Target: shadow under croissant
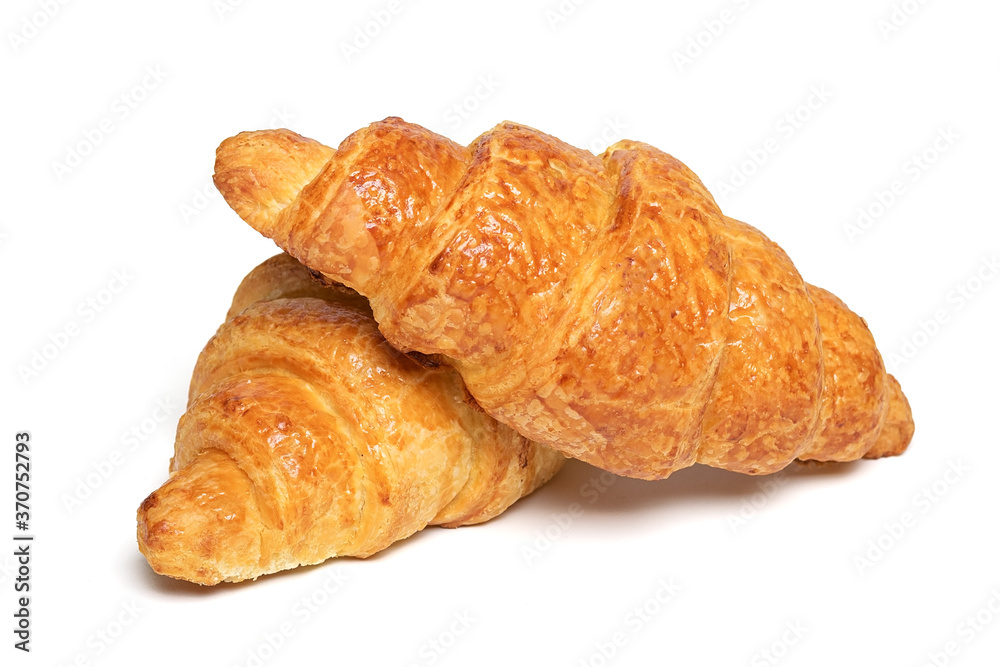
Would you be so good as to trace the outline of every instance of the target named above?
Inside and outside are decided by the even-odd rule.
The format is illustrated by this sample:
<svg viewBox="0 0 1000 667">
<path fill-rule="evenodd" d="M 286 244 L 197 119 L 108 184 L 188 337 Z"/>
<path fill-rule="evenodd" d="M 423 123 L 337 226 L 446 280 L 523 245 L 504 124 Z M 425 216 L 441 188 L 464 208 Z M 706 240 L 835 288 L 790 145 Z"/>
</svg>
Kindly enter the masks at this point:
<svg viewBox="0 0 1000 667">
<path fill-rule="evenodd" d="M 571 459 L 553 480 L 508 510 L 508 514 L 532 511 L 547 514 L 551 512 L 565 512 L 570 504 L 577 503 L 585 507 L 587 513 L 627 514 L 637 516 L 646 511 L 655 511 L 671 505 L 682 505 L 698 501 L 732 502 L 736 499 L 750 497 L 761 491 L 766 482 L 780 477 L 782 489 L 820 477 L 839 477 L 851 474 L 858 468 L 858 462 L 837 463 L 797 462 L 774 474 L 753 476 L 697 464 L 673 473 L 669 478 L 652 481 L 616 476 L 583 462 Z M 726 513 L 719 514 L 720 521 L 725 521 Z"/>
<path fill-rule="evenodd" d="M 347 556 L 332 557 L 320 563 L 299 565 L 295 567 L 261 575 L 256 579 L 248 579 L 237 582 L 226 581 L 216 585 L 208 586 L 159 574 L 149 567 L 147 560 L 139 552 L 130 557 L 132 567 L 141 572 L 140 576 L 150 588 L 165 595 L 188 596 L 197 597 L 223 595 L 228 591 L 236 591 L 263 581 L 272 581 L 305 577 L 318 569 L 333 567 L 338 563 L 363 561 L 376 562 L 400 549 L 405 549 L 421 539 L 428 532 L 437 527 L 429 526 L 423 530 L 393 543 L 384 549 L 366 558 Z M 462 527 L 462 532 L 469 530 L 475 526 Z"/>
<path fill-rule="evenodd" d="M 781 477 L 781 488 L 788 488 L 818 478 L 834 478 L 852 474 L 859 467 L 857 461 L 845 463 L 796 463 L 773 475 L 751 476 L 702 465 L 696 465 L 676 472 L 667 479 L 649 481 L 617 476 L 583 462 L 570 459 L 553 480 L 512 506 L 503 514 L 484 523 L 462 527 L 458 534 L 469 533 L 478 526 L 485 526 L 511 520 L 520 514 L 526 534 L 545 526 L 525 517 L 563 512 L 573 503 L 583 505 L 590 514 L 624 514 L 636 516 L 672 505 L 681 506 L 700 501 L 730 502 L 759 493 L 765 481 Z M 150 587 L 167 595 L 192 596 L 224 595 L 226 591 L 236 591 L 253 584 L 255 579 L 218 586 L 205 586 L 156 574 L 141 555 L 135 554 L 134 564 Z M 429 527 L 365 559 L 350 557 L 335 557 L 318 564 L 301 566 L 260 577 L 270 581 L 306 576 L 316 568 L 331 567 L 337 562 L 365 560 L 373 563 L 409 547 L 435 530 Z M 720 511 L 719 520 L 724 521 L 727 515 Z"/>
</svg>

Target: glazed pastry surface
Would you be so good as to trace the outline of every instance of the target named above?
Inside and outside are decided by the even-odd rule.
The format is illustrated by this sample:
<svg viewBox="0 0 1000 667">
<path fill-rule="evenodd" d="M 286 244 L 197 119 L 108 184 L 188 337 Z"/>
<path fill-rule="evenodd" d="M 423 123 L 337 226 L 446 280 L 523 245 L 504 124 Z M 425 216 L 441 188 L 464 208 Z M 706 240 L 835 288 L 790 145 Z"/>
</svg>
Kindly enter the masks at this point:
<svg viewBox="0 0 1000 667">
<path fill-rule="evenodd" d="M 795 460 L 843 461 L 900 454 L 914 433 L 909 406 L 896 380 L 887 374 L 866 322 L 830 293 L 805 283 L 788 256 L 756 228 L 724 216 L 697 176 L 674 157 L 638 141 L 620 141 L 598 157 L 524 125 L 501 123 L 466 147 L 396 117 L 354 132 L 336 150 L 287 130 L 247 131 L 224 141 L 217 151 L 215 183 L 231 207 L 251 225 L 310 268 L 369 297 L 382 333 L 396 349 L 427 354 L 458 369 L 479 405 L 526 437 L 616 473 L 655 480 L 696 462 L 752 474 L 773 473 Z"/>
<path fill-rule="evenodd" d="M 191 384 L 187 410 L 179 421 L 169 480 L 142 502 L 138 512 L 138 546 L 156 572 L 201 584 L 238 581 L 339 556 L 369 556 L 429 525 L 459 526 L 487 521 L 552 477 L 565 461 L 561 454 L 530 441 L 487 415 L 472 401 L 454 369 L 428 362 L 422 364 L 393 349 L 379 333 L 365 299 L 348 289 L 326 287 L 311 279 L 307 269 L 287 255 L 275 256 L 252 271 L 239 287 L 227 319 L 199 356 Z"/>
</svg>

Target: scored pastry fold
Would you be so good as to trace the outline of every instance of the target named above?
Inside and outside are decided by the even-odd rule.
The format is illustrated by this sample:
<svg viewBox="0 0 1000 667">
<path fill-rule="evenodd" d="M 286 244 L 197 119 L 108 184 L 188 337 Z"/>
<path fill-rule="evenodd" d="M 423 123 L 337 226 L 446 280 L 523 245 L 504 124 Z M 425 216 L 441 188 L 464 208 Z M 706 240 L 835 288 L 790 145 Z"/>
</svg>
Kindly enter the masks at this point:
<svg viewBox="0 0 1000 667">
<path fill-rule="evenodd" d="M 487 412 L 529 438 L 619 474 L 655 479 L 697 462 L 755 475 L 773 472 L 796 460 L 844 461 L 900 454 L 914 433 L 909 406 L 896 380 L 888 375 L 865 321 L 832 294 L 806 283 L 783 251 L 755 228 L 724 216 L 697 176 L 678 160 L 647 144 L 621 140 L 599 157 L 526 126 L 503 122 L 466 147 L 396 117 L 354 132 L 336 150 L 287 130 L 245 132 L 224 141 L 217 151 L 215 183 L 229 204 L 248 223 L 312 269 L 367 296 L 383 334 L 396 349 L 427 354 L 458 369 L 473 396 Z"/>
<path fill-rule="evenodd" d="M 910 409 L 896 380 L 887 373 L 866 323 L 831 293 L 805 283 L 783 250 L 753 227 L 724 216 L 697 176 L 676 159 L 644 143 L 621 140 L 599 157 L 526 126 L 503 122 L 466 147 L 398 118 L 389 118 L 351 134 L 336 150 L 286 130 L 247 131 L 224 141 L 217 151 L 215 183 L 228 203 L 248 223 L 312 269 L 369 297 L 381 331 L 395 348 L 432 355 L 458 369 L 473 396 L 487 412 L 529 438 L 619 474 L 655 479 L 697 462 L 752 474 L 775 472 L 796 459 L 847 461 L 902 453 L 914 432 Z"/>
<path fill-rule="evenodd" d="M 552 477 L 565 461 L 560 453 L 530 441 L 492 419 L 472 402 L 455 370 L 426 360 L 422 364 L 392 348 L 379 333 L 365 299 L 347 289 L 324 286 L 311 279 L 307 269 L 287 255 L 275 256 L 252 271 L 240 285 L 226 320 L 200 355 L 192 378 L 187 410 L 179 422 L 170 479 L 143 501 L 138 511 L 138 546 L 156 572 L 202 584 L 241 580 L 338 556 L 369 556 L 431 524 L 453 527 L 487 521 Z"/>
</svg>

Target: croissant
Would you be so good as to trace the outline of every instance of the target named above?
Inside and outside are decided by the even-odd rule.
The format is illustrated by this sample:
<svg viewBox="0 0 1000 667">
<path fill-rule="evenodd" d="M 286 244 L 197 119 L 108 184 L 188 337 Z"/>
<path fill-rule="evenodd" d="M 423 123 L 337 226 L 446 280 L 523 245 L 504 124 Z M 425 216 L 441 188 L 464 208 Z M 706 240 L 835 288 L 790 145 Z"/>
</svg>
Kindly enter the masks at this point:
<svg viewBox="0 0 1000 667">
<path fill-rule="evenodd" d="M 420 352 L 457 368 L 480 407 L 527 437 L 618 474 L 655 480 L 697 462 L 744 473 L 772 473 L 795 460 L 846 461 L 900 454 L 914 433 L 909 406 L 896 380 L 886 370 L 865 322 L 829 292 L 805 283 L 787 255 L 756 228 L 724 216 L 698 177 L 674 157 L 637 141 L 619 141 L 598 157 L 526 126 L 503 122 L 465 147 L 399 118 L 389 118 L 351 134 L 336 150 L 286 130 L 245 132 L 224 141 L 218 149 L 214 180 L 223 197 L 244 220 L 313 270 L 368 297 L 383 335 L 399 350 Z"/>
<path fill-rule="evenodd" d="M 201 353 L 193 374 L 187 409 L 179 422 L 169 480 L 142 502 L 137 514 L 139 548 L 156 572 L 205 585 L 239 581 L 337 556 L 369 556 L 431 524 L 453 527 L 487 521 L 551 478 L 561 466 L 565 457 L 496 422 L 469 400 L 458 374 L 446 366 L 417 362 L 391 348 L 379 334 L 365 300 L 357 294 L 316 284 L 304 267 L 287 255 L 278 255 L 255 268 L 240 285 L 226 320 Z"/>
</svg>

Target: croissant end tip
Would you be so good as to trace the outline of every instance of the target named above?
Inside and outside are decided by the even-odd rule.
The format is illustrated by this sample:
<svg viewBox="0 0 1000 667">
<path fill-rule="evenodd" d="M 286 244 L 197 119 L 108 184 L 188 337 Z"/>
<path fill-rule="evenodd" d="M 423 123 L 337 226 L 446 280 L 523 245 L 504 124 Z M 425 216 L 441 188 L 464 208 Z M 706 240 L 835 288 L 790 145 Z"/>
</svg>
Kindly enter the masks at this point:
<svg viewBox="0 0 1000 667">
<path fill-rule="evenodd" d="M 280 211 L 289 204 L 332 156 L 334 150 L 289 130 L 272 130 L 245 131 L 224 140 L 217 148 L 213 180 L 216 187 L 230 206 L 250 225 L 262 232 Z"/>
<path fill-rule="evenodd" d="M 211 449 L 187 465 L 143 501 L 137 512 L 137 540 L 139 549 L 156 573 L 204 585 L 212 585 L 225 581 L 238 581 L 251 576 L 260 558 L 260 528 L 254 507 L 246 505 L 254 500 L 249 481 L 229 456 Z"/>
</svg>

